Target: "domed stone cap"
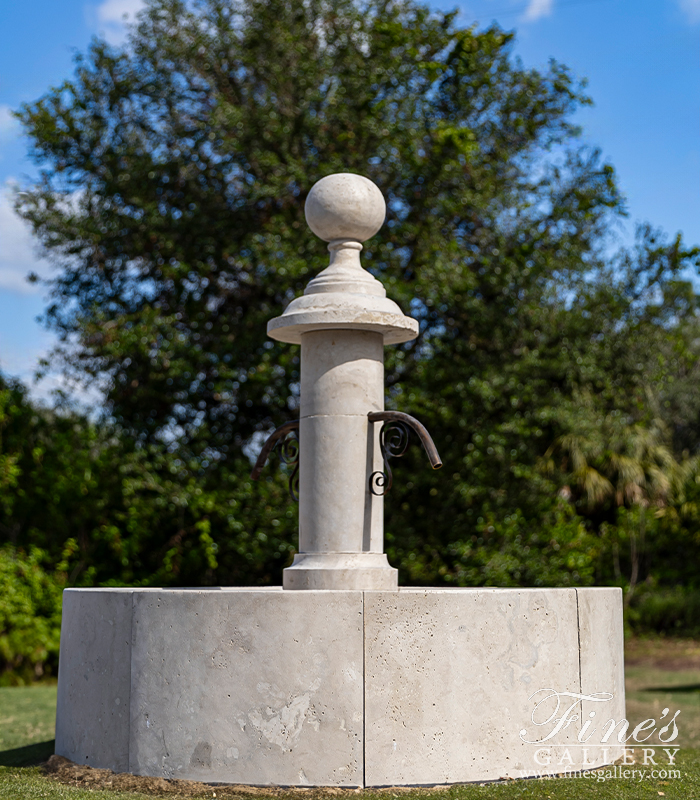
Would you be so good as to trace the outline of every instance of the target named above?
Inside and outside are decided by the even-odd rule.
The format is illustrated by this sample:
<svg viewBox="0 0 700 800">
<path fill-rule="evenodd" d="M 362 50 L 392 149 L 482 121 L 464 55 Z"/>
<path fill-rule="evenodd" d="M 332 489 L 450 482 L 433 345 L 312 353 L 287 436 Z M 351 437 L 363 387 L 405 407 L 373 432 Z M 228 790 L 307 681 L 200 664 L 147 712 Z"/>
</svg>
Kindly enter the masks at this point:
<svg viewBox="0 0 700 800">
<path fill-rule="evenodd" d="M 378 232 L 385 220 L 386 204 L 378 187 L 366 177 L 349 173 L 340 173 L 324 177 L 314 185 L 308 195 L 305 208 L 306 218 L 311 230 L 322 239 L 329 242 L 328 249 L 331 254 L 331 264 L 308 284 L 303 295 L 293 300 L 282 315 L 268 321 L 267 332 L 272 339 L 299 345 L 304 332 L 339 329 L 368 331 L 382 334 L 385 344 L 394 344 L 415 339 L 419 331 L 418 321 L 404 315 L 398 305 L 387 297 L 383 285 L 362 267 L 360 259 L 361 243 Z"/>
<path fill-rule="evenodd" d="M 372 237 L 381 229 L 386 216 L 386 205 L 382 194 L 378 187 L 369 179 L 360 175 L 349 173 L 340 173 L 327 176 L 318 181 L 309 192 L 305 205 L 305 214 L 308 225 L 317 236 L 327 242 L 342 239 L 347 239 L 362 242 Z"/>
</svg>

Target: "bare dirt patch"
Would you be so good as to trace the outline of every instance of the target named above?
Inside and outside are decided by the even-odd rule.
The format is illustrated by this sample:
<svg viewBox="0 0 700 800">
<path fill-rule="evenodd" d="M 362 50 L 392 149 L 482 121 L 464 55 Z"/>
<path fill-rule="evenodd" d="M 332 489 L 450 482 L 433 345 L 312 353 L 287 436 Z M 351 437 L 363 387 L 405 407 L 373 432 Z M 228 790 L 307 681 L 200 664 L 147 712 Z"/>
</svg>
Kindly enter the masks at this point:
<svg viewBox="0 0 700 800">
<path fill-rule="evenodd" d="M 110 770 L 94 768 L 76 764 L 61 756 L 53 755 L 44 766 L 46 776 L 65 785 L 88 789 L 106 789 L 114 791 L 128 791 L 157 797 L 184 798 L 239 798 L 243 800 L 251 800 L 255 797 L 268 798 L 288 798 L 292 800 L 319 800 L 333 796 L 355 797 L 367 790 L 331 787 L 313 788 L 257 787 L 242 785 L 213 785 L 188 780 L 155 778 L 123 773 L 115 773 Z M 373 793 L 415 793 L 417 789 L 409 787 L 392 787 L 369 790 Z M 430 791 L 452 788 L 446 787 L 431 787 Z"/>
</svg>

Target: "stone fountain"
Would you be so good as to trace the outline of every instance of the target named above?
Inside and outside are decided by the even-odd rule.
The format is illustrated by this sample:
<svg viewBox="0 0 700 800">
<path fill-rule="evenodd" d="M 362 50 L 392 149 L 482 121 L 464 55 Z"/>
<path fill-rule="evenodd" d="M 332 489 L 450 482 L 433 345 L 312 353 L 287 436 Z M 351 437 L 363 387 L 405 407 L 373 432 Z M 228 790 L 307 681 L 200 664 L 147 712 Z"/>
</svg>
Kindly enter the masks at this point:
<svg viewBox="0 0 700 800">
<path fill-rule="evenodd" d="M 381 191 L 367 178 L 341 173 L 321 179 L 307 195 L 306 218 L 313 232 L 328 243 L 330 263 L 267 329 L 272 338 L 301 347 L 300 417 L 271 434 L 252 473 L 257 478 L 274 448 L 291 461 L 291 493 L 299 499 L 299 549 L 292 565 L 284 571 L 283 587 L 180 589 L 71 589 L 64 592 L 55 752 L 81 764 L 150 776 L 253 785 L 336 786 L 433 785 L 553 773 L 611 763 L 623 754 L 622 744 L 591 729 L 591 720 L 624 719 L 621 592 L 608 588 L 502 589 L 401 588 L 383 550 L 383 501 L 392 480 L 390 458 L 402 454 L 411 431 L 422 444 L 434 469 L 441 465 L 437 450 L 425 428 L 409 414 L 384 411 L 383 347 L 416 338 L 419 324 L 405 315 L 360 263 L 361 243 L 379 232 L 386 213 Z"/>
</svg>

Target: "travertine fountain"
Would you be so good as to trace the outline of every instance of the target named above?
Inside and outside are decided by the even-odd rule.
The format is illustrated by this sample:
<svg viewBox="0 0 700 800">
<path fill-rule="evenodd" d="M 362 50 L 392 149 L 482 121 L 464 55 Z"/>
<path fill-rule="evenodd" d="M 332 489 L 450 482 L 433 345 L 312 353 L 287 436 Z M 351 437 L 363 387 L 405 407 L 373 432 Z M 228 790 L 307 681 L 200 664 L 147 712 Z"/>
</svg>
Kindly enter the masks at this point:
<svg viewBox="0 0 700 800">
<path fill-rule="evenodd" d="M 383 501 L 392 481 L 389 458 L 402 453 L 410 430 L 423 445 L 433 468 L 441 462 L 427 430 L 409 414 L 384 411 L 383 347 L 416 338 L 419 324 L 405 315 L 360 263 L 361 243 L 380 231 L 386 207 L 380 191 L 368 178 L 340 173 L 320 180 L 307 195 L 306 216 L 313 233 L 329 243 L 330 264 L 284 312 L 267 324 L 270 337 L 301 347 L 300 418 L 276 430 L 262 451 L 252 477 L 258 477 L 272 448 L 299 455 L 291 489 L 299 500 L 299 548 L 293 564 L 284 571 L 283 587 L 182 589 L 74 589 L 65 591 L 59 674 L 56 752 L 81 764 L 146 775 L 238 784 L 346 786 L 425 785 L 488 780 L 610 763 L 623 754 L 616 738 L 604 742 L 588 723 L 624 717 L 621 595 L 618 589 L 398 588 L 398 576 L 383 553 Z"/>
</svg>

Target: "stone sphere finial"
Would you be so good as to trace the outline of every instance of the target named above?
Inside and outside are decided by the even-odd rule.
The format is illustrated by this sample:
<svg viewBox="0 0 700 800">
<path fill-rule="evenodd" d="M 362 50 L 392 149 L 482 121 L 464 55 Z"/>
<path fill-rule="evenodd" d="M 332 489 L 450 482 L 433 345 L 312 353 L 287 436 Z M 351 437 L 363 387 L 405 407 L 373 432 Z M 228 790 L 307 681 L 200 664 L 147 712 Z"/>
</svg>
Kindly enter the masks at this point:
<svg viewBox="0 0 700 800">
<path fill-rule="evenodd" d="M 386 206 L 382 193 L 372 181 L 360 175 L 349 173 L 338 173 L 326 176 L 313 185 L 307 197 L 305 205 L 305 214 L 308 225 L 317 236 L 327 242 L 342 239 L 353 240 L 363 242 L 376 234 L 383 224 L 386 213 Z"/>
</svg>

